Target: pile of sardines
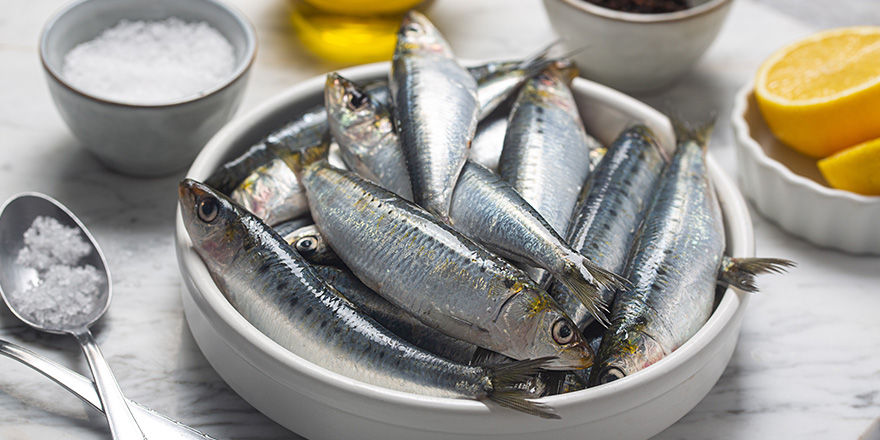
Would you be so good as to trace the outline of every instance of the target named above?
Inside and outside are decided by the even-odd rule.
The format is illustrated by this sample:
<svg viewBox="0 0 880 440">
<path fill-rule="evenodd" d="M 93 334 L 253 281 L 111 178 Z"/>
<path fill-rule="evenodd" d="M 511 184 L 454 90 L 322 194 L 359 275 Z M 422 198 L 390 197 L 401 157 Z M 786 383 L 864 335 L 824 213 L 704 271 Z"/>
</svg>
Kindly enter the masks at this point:
<svg viewBox="0 0 880 440">
<path fill-rule="evenodd" d="M 201 183 L 188 179 L 180 184 L 179 197 L 187 231 L 220 290 L 251 324 L 296 355 L 330 370 L 381 387 L 426 395 L 477 399 L 543 417 L 559 416 L 538 397 L 606 383 L 645 368 L 681 346 L 705 323 L 713 309 L 717 284 L 754 291 L 753 275 L 792 265 L 783 259 L 728 259 L 720 209 L 707 174 L 705 154 L 710 127 L 677 127 L 678 145 L 672 157 L 665 156 L 648 127 L 633 124 L 606 148 L 586 132 L 568 84 L 577 73 L 572 63 L 539 55 L 525 61 L 489 64 L 467 69 L 458 65 L 445 39 L 425 17 L 413 11 L 403 19 L 388 81 L 358 85 L 335 73 L 327 77 L 324 105 L 297 116 Z"/>
</svg>

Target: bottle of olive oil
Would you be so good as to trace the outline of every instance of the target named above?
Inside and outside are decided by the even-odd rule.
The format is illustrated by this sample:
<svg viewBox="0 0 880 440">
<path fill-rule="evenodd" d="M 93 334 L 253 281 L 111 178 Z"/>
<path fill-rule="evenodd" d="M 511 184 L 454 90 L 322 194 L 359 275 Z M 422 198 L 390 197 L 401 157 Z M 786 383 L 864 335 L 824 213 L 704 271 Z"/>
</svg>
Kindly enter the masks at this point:
<svg viewBox="0 0 880 440">
<path fill-rule="evenodd" d="M 291 20 L 300 40 L 307 49 L 323 59 L 348 64 L 361 64 L 391 59 L 396 41 L 396 34 L 404 13 L 425 0 L 295 0 Z"/>
</svg>

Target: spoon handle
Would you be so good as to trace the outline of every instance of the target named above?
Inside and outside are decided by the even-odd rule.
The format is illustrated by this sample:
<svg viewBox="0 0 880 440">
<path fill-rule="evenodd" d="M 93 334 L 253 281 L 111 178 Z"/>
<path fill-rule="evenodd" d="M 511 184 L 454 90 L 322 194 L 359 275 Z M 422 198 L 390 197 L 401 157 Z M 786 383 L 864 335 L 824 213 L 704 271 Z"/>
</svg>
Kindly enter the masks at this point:
<svg viewBox="0 0 880 440">
<path fill-rule="evenodd" d="M 97 390 L 99 395 L 114 439 L 125 440 L 134 439 L 147 440 L 135 420 L 121 391 L 103 355 L 97 345 L 91 333 L 87 328 L 74 333 L 82 348 L 91 370 Z"/>
<path fill-rule="evenodd" d="M 104 412 L 100 399 L 91 380 L 23 347 L 0 339 L 0 355 L 16 360 L 49 378 L 81 399 L 99 411 Z M 129 406 L 136 420 L 148 437 L 155 439 L 178 440 L 214 440 L 213 438 L 189 426 L 183 424 L 133 401 L 128 399 Z"/>
</svg>

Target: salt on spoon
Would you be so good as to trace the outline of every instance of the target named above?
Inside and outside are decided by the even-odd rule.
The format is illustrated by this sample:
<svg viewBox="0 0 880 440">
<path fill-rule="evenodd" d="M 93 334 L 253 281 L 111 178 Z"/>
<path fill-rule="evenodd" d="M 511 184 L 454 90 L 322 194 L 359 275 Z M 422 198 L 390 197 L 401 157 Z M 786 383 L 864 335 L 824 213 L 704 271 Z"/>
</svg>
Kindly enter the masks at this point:
<svg viewBox="0 0 880 440">
<path fill-rule="evenodd" d="M 110 275 L 102 252 L 89 232 L 71 212 L 51 197 L 38 193 L 23 193 L 10 198 L 0 210 L 0 294 L 13 314 L 30 326 L 49 333 L 74 335 L 82 347 L 91 370 L 114 439 L 145 439 L 108 365 L 88 328 L 104 314 L 109 307 L 111 296 Z M 64 275 L 76 272 L 80 268 L 76 287 L 82 291 L 56 298 L 47 294 L 64 290 Z M 44 296 L 42 305 L 25 299 L 28 291 Z M 74 313 L 68 313 L 63 307 L 74 307 Z M 47 233 L 46 237 L 32 237 Z M 31 236 L 26 244 L 25 235 Z M 49 246 L 54 239 L 55 247 Z"/>
</svg>

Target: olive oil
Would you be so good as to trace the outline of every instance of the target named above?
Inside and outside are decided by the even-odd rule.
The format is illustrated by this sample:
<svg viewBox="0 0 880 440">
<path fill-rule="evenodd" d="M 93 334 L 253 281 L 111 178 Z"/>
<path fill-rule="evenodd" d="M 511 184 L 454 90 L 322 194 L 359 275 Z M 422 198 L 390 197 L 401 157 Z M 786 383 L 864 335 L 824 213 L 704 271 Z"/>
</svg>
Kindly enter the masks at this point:
<svg viewBox="0 0 880 440">
<path fill-rule="evenodd" d="M 394 0 L 384 1 L 362 0 L 301 0 L 294 3 L 291 21 L 303 45 L 314 54 L 326 60 L 350 64 L 359 64 L 387 60 L 391 60 L 396 42 L 396 35 L 403 14 L 424 0 Z"/>
</svg>

